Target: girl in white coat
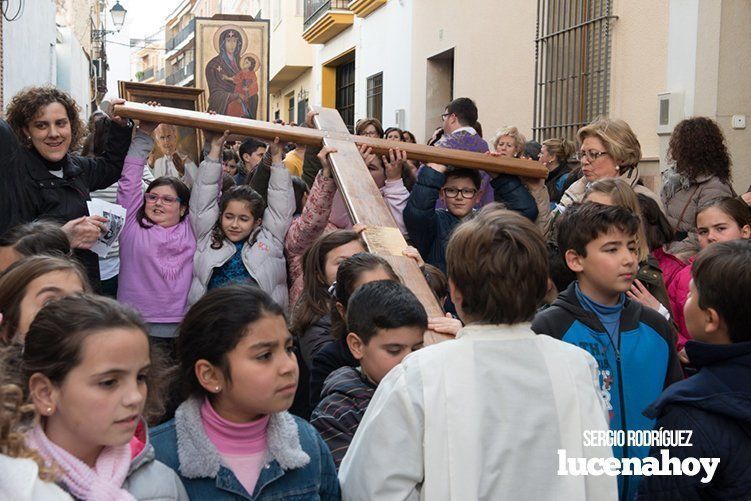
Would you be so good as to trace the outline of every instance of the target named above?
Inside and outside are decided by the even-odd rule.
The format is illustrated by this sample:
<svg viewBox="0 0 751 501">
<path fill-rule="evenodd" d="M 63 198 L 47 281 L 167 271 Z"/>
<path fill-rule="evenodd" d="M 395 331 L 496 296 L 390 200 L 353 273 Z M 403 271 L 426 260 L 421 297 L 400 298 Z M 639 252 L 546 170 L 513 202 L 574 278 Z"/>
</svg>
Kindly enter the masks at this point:
<svg viewBox="0 0 751 501">
<path fill-rule="evenodd" d="M 197 239 L 197 249 L 194 261 L 194 272 L 188 299 L 189 306 L 195 303 L 209 290 L 233 283 L 251 283 L 259 286 L 286 310 L 288 305 L 288 289 L 284 248 L 285 235 L 292 221 L 296 204 L 290 175 L 282 162 L 282 146 L 278 138 L 270 146 L 272 154 L 272 164 L 266 206 L 261 195 L 248 186 L 235 186 L 225 193 L 217 201 L 222 171 L 220 160 L 221 144 L 212 141 L 211 151 L 199 170 L 194 189 L 199 189 L 203 196 L 213 197 L 213 203 L 209 203 L 206 212 L 199 215 L 194 229 Z"/>
</svg>

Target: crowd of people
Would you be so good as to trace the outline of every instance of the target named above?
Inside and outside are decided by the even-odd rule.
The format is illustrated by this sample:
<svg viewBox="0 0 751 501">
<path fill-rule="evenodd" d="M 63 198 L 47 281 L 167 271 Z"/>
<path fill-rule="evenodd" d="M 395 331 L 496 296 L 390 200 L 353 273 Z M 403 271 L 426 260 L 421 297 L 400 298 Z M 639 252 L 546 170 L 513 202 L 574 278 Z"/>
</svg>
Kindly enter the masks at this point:
<svg viewBox="0 0 751 501">
<path fill-rule="evenodd" d="M 659 196 L 645 185 L 638 167 L 643 154 L 637 136 L 623 119 L 599 118 L 579 129 L 576 137 L 528 141 L 518 127 L 503 126 L 486 142 L 473 100 L 461 97 L 448 103 L 428 145 L 540 162 L 549 172 L 546 180 L 411 160 L 398 143 L 417 141 L 412 133 L 367 117 L 356 124 L 355 134 L 393 141 L 390 154 L 378 156 L 365 146 L 359 152 L 406 242 L 405 257 L 415 260 L 446 314 L 432 318 L 385 258 L 370 253 L 334 179 L 330 156 L 337 150 L 249 138 L 229 142 L 229 135 L 204 130 L 205 146 L 199 166 L 177 154 L 173 125 L 125 120 L 110 109 L 96 112 L 85 124 L 72 97 L 53 87 L 34 87 L 13 96 L 0 127 L 0 497 L 10 499 L 130 500 L 135 499 L 367 499 L 745 499 L 751 495 L 751 336 L 751 208 L 731 186 L 731 161 L 720 126 L 706 117 L 687 118 L 676 126 L 669 143 L 669 163 Z M 586 460 L 658 457 L 663 448 L 676 458 L 720 458 L 717 470 L 708 482 L 700 474 L 652 475 L 561 475 L 558 451 Z M 691 430 L 692 443 L 665 447 L 629 443 L 584 445 L 583 432 L 613 434 L 653 430 Z M 97 197 L 126 209 L 118 242 L 100 257 L 90 249 L 114 224 L 106 217 L 89 214 L 87 203 Z M 426 329 L 455 338 L 423 347 Z M 312 127 L 314 112 L 300 126 Z"/>
</svg>

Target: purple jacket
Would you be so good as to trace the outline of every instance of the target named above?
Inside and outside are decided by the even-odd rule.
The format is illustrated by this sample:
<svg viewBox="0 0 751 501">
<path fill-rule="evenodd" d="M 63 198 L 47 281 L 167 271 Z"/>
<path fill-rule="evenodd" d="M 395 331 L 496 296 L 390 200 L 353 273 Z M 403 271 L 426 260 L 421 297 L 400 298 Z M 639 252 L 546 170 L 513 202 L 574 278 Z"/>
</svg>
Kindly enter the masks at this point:
<svg viewBox="0 0 751 501">
<path fill-rule="evenodd" d="M 464 130 L 460 130 L 448 135 L 444 135 L 436 144 L 435 146 L 451 149 L 482 153 L 488 152 L 489 148 L 487 143 L 479 134 L 472 134 L 468 131 Z M 482 180 L 480 188 L 482 195 L 475 207 L 477 209 L 485 205 L 494 201 L 494 194 L 493 190 L 490 186 L 490 176 L 483 171 L 480 171 Z M 439 198 L 436 204 L 436 208 L 446 208 L 445 202 Z"/>
<path fill-rule="evenodd" d="M 153 139 L 140 131 L 132 141 L 118 186 L 117 203 L 125 207 L 127 213 L 124 228 L 120 236 L 120 267 L 118 293 L 118 300 L 136 308 L 148 323 L 176 323 L 181 321 L 186 312 L 187 297 L 192 277 L 193 259 L 196 249 L 196 240 L 189 220 L 192 213 L 176 225 L 168 228 L 156 225 L 144 229 L 137 220 L 137 214 L 144 201 L 141 180 L 145 160 L 153 146 Z"/>
</svg>

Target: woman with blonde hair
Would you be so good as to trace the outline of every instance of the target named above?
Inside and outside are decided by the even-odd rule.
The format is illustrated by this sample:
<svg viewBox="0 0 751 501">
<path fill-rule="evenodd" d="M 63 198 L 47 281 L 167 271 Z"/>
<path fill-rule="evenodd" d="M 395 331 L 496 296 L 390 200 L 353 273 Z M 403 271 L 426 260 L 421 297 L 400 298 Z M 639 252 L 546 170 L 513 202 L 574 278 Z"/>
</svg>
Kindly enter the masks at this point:
<svg viewBox="0 0 751 501">
<path fill-rule="evenodd" d="M 526 143 L 526 137 L 514 126 L 507 126 L 497 130 L 491 142 L 494 151 L 498 152 L 502 156 L 518 158 L 523 151 Z"/>
<path fill-rule="evenodd" d="M 555 211 L 560 212 L 573 203 L 581 202 L 589 185 L 601 179 L 618 178 L 624 181 L 637 193 L 642 193 L 657 201 L 663 211 L 663 207 L 659 197 L 640 182 L 640 176 L 638 165 L 641 158 L 641 149 L 639 141 L 630 126 L 624 120 L 607 118 L 599 118 L 588 125 L 579 129 L 577 136 L 580 146 L 580 150 L 577 155 L 581 163 L 583 177 L 571 185 L 564 193 Z"/>
<path fill-rule="evenodd" d="M 624 207 L 634 214 L 639 217 L 640 224 L 635 237 L 635 254 L 640 265 L 635 280 L 627 294 L 629 298 L 657 311 L 667 318 L 671 319 L 670 302 L 658 261 L 650 253 L 641 212 L 641 207 L 636 193 L 626 181 L 616 178 L 609 178 L 594 182 L 588 187 L 584 197 L 584 201 L 598 203 L 605 205 Z"/>
</svg>

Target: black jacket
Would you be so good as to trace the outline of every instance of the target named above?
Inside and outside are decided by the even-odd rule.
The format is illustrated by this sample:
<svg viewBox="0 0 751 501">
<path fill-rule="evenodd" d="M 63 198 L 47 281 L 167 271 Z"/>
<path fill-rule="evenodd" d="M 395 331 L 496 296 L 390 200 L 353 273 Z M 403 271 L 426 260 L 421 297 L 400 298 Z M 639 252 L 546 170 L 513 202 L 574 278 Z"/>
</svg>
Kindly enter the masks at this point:
<svg viewBox="0 0 751 501">
<path fill-rule="evenodd" d="M 446 180 L 446 175 L 426 166 L 419 171 L 417 182 L 413 189 L 403 212 L 404 222 L 413 243 L 426 262 L 446 272 L 446 247 L 452 231 L 462 220 L 452 214 L 446 209 L 436 209 L 435 205 L 439 198 L 440 191 Z M 517 176 L 501 174 L 491 180 L 490 185 L 494 191 L 494 200 L 504 204 L 507 209 L 515 211 L 533 221 L 537 218 L 538 210 L 534 199 Z"/>
<path fill-rule="evenodd" d="M 356 367 L 360 364 L 351 353 L 347 344 L 345 336 L 340 338 L 332 340 L 325 344 L 314 356 L 310 378 L 310 398 L 311 408 L 314 409 L 321 400 L 321 394 L 326 380 L 331 373 L 342 367 Z"/>
<path fill-rule="evenodd" d="M 12 202 L 3 202 L 0 214 L 0 235 L 13 226 L 42 218 L 54 220 L 62 224 L 88 214 L 86 202 L 90 199 L 90 192 L 108 187 L 118 181 L 131 140 L 131 127 L 122 127 L 112 122 L 107 123 L 107 138 L 103 156 L 94 158 L 84 157 L 69 153 L 61 162 L 52 163 L 40 156 L 35 149 L 21 146 L 7 123 L 0 119 L 0 159 L 4 176 L 11 180 L 0 184 L 2 191 L 0 199 L 6 198 Z M 98 289 L 99 281 L 98 258 L 94 252 L 79 249 L 75 255 L 84 265 L 93 286 Z M 59 178 L 49 171 L 62 169 L 63 177 Z"/>
<path fill-rule="evenodd" d="M 685 347 L 692 364 L 700 369 L 698 374 L 672 385 L 645 411 L 645 415 L 658 418 L 655 429 L 693 430 L 690 447 L 673 447 L 669 449 L 670 456 L 682 460 L 686 458 L 721 458 L 713 479 L 707 483 L 701 483 L 703 472 L 694 476 L 683 475 L 642 477 L 637 500 L 751 500 L 751 379 L 751 341 L 727 345 L 714 345 L 691 340 Z M 650 450 L 650 456 L 660 458 L 660 447 Z"/>
</svg>

